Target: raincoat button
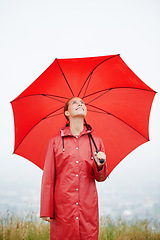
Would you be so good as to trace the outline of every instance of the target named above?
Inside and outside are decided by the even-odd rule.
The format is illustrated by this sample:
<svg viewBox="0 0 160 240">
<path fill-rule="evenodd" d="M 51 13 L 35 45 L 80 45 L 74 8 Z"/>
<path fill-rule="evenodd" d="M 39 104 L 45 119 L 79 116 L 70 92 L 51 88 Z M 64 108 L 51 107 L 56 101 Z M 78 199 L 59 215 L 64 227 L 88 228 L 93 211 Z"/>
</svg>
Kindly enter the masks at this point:
<svg viewBox="0 0 160 240">
<path fill-rule="evenodd" d="M 76 221 L 77 220 L 80 218 L 76 217 Z"/>
<path fill-rule="evenodd" d="M 78 188 L 75 190 L 78 191 Z"/>
<path fill-rule="evenodd" d="M 75 204 L 78 205 L 78 203 Z"/>
<path fill-rule="evenodd" d="M 78 163 L 78 161 L 75 162 Z"/>
<path fill-rule="evenodd" d="M 76 174 L 76 177 L 78 177 L 78 174 Z"/>
<path fill-rule="evenodd" d="M 75 148 L 78 149 L 78 147 Z"/>
</svg>

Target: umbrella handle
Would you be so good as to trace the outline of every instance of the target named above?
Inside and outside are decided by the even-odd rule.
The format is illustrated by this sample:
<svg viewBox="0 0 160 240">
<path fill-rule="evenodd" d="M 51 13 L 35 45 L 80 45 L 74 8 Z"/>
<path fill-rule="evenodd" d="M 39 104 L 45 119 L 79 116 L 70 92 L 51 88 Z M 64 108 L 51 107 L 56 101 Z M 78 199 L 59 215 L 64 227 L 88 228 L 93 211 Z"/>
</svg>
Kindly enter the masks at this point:
<svg viewBox="0 0 160 240">
<path fill-rule="evenodd" d="M 104 159 L 99 159 L 100 163 L 104 163 Z M 96 150 L 97 154 L 99 151 L 97 148 Z"/>
</svg>

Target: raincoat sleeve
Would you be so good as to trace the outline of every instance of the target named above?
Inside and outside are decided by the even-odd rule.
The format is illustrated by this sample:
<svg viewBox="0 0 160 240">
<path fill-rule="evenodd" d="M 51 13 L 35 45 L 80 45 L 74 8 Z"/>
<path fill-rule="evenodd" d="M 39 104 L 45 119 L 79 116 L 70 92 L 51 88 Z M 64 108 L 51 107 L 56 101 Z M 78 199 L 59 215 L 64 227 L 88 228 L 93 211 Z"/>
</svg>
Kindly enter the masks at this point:
<svg viewBox="0 0 160 240">
<path fill-rule="evenodd" d="M 55 164 L 54 147 L 54 143 L 52 138 L 51 140 L 49 140 L 46 154 L 45 161 L 44 169 L 42 177 L 41 192 L 41 198 L 40 213 L 40 217 L 47 217 L 54 218 L 54 191 L 55 173 Z"/>
<path fill-rule="evenodd" d="M 99 182 L 105 181 L 108 175 L 107 163 L 105 162 L 103 166 L 102 170 L 98 171 L 98 169 L 95 161 L 93 161 L 93 168 L 94 178 Z M 99 139 L 99 151 L 104 152 L 105 152 L 104 146 L 102 141 L 103 140 Z"/>
</svg>

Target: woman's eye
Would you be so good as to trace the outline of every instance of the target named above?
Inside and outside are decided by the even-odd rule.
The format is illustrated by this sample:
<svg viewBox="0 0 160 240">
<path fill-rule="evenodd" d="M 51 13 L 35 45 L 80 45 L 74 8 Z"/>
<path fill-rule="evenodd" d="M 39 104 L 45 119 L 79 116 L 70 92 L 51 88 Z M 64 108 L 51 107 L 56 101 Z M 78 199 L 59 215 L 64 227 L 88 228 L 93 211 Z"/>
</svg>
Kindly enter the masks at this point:
<svg viewBox="0 0 160 240">
<path fill-rule="evenodd" d="M 71 103 L 73 104 L 77 104 L 77 101 L 76 100 Z M 80 103 L 85 105 L 86 104 L 82 101 L 80 101 Z"/>
</svg>

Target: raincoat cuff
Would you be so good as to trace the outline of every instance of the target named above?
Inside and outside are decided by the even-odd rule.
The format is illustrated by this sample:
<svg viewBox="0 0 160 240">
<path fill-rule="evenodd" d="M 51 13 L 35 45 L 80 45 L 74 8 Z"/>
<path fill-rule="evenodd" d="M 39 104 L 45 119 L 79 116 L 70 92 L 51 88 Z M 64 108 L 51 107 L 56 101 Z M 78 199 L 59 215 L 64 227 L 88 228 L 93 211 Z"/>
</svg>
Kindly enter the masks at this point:
<svg viewBox="0 0 160 240">
<path fill-rule="evenodd" d="M 102 170 L 98 171 L 97 165 L 95 161 L 93 163 L 93 170 L 95 179 L 99 182 L 104 181 L 107 177 L 107 170 L 106 163 L 104 163 Z"/>
</svg>

